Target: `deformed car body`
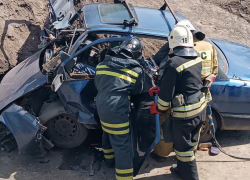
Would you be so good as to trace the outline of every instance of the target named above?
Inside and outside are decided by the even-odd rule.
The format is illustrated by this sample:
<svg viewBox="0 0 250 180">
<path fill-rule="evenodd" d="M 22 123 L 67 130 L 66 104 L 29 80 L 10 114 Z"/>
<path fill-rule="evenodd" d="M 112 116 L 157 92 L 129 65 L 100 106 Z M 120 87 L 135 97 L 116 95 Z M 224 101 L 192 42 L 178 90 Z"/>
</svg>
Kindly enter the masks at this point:
<svg viewBox="0 0 250 180">
<path fill-rule="evenodd" d="M 10 138 L 9 134 L 13 135 L 21 153 L 40 148 L 50 149 L 54 145 L 65 148 L 72 148 L 80 145 L 86 138 L 89 130 L 100 129 L 99 118 L 95 106 L 95 97 L 97 93 L 94 84 L 95 66 L 101 58 L 99 51 L 104 50 L 103 46 L 116 42 L 120 42 L 132 36 L 143 38 L 166 40 L 171 30 L 175 24 L 175 20 L 170 11 L 131 6 L 127 7 L 123 4 L 88 4 L 75 13 L 72 1 L 62 0 L 53 4 L 56 14 L 61 17 L 55 21 L 52 13 L 46 26 L 53 29 L 43 29 L 43 38 L 41 45 L 41 49 L 35 54 L 19 64 L 5 75 L 0 85 L 0 119 L 1 123 L 0 130 L 2 145 L 7 145 Z M 211 89 L 213 97 L 212 106 L 216 126 L 222 130 L 250 130 L 250 112 L 247 108 L 250 102 L 250 49 L 242 45 L 223 41 L 206 39 L 214 44 L 218 52 L 219 68 L 219 74 Z M 152 121 L 153 116 L 148 113 L 148 107 L 153 100 L 145 92 L 138 106 L 134 106 L 134 116 L 136 121 L 132 122 L 133 136 L 137 137 L 144 133 L 152 134 L 149 140 L 142 136 L 134 139 L 135 159 L 139 168 L 159 140 L 160 131 L 156 121 Z M 85 28 L 73 28 L 72 22 L 80 15 L 84 20 L 82 24 Z M 203 140 L 209 140 L 209 124 L 204 124 L 202 136 Z M 76 66 L 79 62 L 82 67 L 82 72 L 75 73 Z M 185 19 L 183 15 L 177 14 L 178 19 Z M 8 129 L 6 133 L 2 130 L 4 126 Z M 136 149 L 140 149 L 140 153 L 136 154 Z M 134 16 L 133 18 L 129 12 L 129 8 Z M 135 143 L 139 139 L 144 142 Z M 135 24 L 134 18 L 139 21 Z M 139 144 L 139 148 L 135 147 Z"/>
</svg>

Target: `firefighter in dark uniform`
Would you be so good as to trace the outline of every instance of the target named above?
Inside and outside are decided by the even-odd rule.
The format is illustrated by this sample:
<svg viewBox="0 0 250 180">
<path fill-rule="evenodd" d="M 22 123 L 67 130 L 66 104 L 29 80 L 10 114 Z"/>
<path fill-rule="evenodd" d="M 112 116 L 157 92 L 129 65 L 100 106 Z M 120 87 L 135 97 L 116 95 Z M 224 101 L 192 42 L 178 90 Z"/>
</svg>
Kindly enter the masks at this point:
<svg viewBox="0 0 250 180">
<path fill-rule="evenodd" d="M 151 105 L 151 114 L 158 114 L 165 113 L 171 106 L 172 110 L 170 119 L 172 126 L 174 150 L 176 154 L 178 169 L 183 180 L 199 180 L 194 152 L 198 141 L 200 129 L 203 123 L 205 110 L 207 105 L 205 94 L 201 91 L 203 87 L 203 83 L 201 79 L 202 61 L 198 54 L 194 49 L 193 36 L 190 30 L 185 26 L 177 25 L 172 31 L 169 37 L 169 46 L 173 51 L 172 55 L 166 64 L 164 72 L 160 82 L 161 87 L 160 91 L 157 87 L 151 88 L 150 93 L 155 93 L 159 94 L 158 104 L 155 103 Z"/>
<path fill-rule="evenodd" d="M 104 155 L 107 165 L 112 167 L 115 163 L 116 171 L 116 180 L 128 180 L 133 179 L 133 170 L 132 149 L 131 144 L 129 116 L 130 110 L 130 96 L 140 94 L 143 88 L 144 71 L 138 60 L 142 55 L 143 46 L 138 38 L 134 37 L 123 42 L 116 56 L 112 56 L 106 55 L 104 61 L 97 65 L 96 72 L 95 85 L 98 91 L 98 94 L 96 98 L 96 103 L 99 116 L 101 121 L 103 132 L 103 140 L 102 138 Z"/>
<path fill-rule="evenodd" d="M 217 52 L 213 45 L 210 43 L 206 41 L 204 41 L 205 37 L 206 37 L 205 34 L 200 31 L 196 30 L 194 26 L 192 25 L 190 21 L 189 21 L 185 19 L 177 23 L 177 25 L 183 25 L 187 27 L 193 34 L 194 42 L 194 48 L 202 59 L 202 77 L 201 77 L 204 82 L 204 85 L 210 88 L 213 81 L 216 76 L 217 76 L 218 72 L 218 65 Z M 153 58 L 157 65 L 158 65 L 164 69 L 164 65 L 169 58 L 169 55 L 173 54 L 171 48 L 169 48 L 169 43 L 166 43 L 156 54 Z M 212 97 L 209 90 L 206 98 L 209 103 L 212 99 Z"/>
<path fill-rule="evenodd" d="M 194 26 L 187 20 L 183 20 L 176 24 L 179 25 L 183 25 L 187 27 L 193 34 L 194 42 L 194 49 L 198 52 L 199 56 L 202 60 L 202 76 L 201 76 L 204 86 L 210 88 L 213 81 L 217 75 L 218 73 L 218 65 L 217 54 L 216 50 L 211 43 L 204 41 L 203 41 L 205 37 L 205 34 L 201 32 L 196 30 Z M 163 74 L 167 60 L 172 56 L 173 51 L 169 47 L 169 43 L 166 43 L 156 54 L 153 59 L 156 63 L 156 64 L 160 66 L 160 77 Z M 157 145 L 155 148 L 153 153 L 151 154 L 154 159 L 161 162 L 165 160 L 167 156 L 171 153 L 173 144 L 170 142 L 167 143 L 162 139 Z M 162 115 L 161 116 L 161 123 L 163 124 L 166 120 L 170 114 L 168 110 L 168 112 Z M 211 94 L 208 88 L 208 91 L 206 95 L 206 99 L 208 103 L 209 102 L 213 99 L 212 98 Z"/>
</svg>

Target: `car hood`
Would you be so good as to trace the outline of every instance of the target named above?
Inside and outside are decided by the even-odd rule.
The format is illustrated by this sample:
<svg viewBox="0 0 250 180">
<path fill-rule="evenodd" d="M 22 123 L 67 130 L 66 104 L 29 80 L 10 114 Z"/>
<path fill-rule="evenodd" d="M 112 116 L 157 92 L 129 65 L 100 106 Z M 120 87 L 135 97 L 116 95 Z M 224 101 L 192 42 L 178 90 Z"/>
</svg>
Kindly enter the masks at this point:
<svg viewBox="0 0 250 180">
<path fill-rule="evenodd" d="M 214 40 L 213 38 L 213 42 L 222 50 L 228 61 L 229 65 L 228 79 L 229 78 L 234 78 L 235 76 L 242 80 L 245 80 L 250 81 L 250 49 L 249 47 L 244 45 L 231 42 L 229 42 L 218 40 Z"/>
<path fill-rule="evenodd" d="M 2 80 L 0 84 L 0 111 L 12 102 L 26 94 L 32 91 L 46 83 L 46 78 L 42 73 L 40 70 L 39 63 L 40 53 L 41 55 L 42 50 L 41 50 L 25 60 L 21 63 L 19 64 L 7 73 Z"/>
</svg>

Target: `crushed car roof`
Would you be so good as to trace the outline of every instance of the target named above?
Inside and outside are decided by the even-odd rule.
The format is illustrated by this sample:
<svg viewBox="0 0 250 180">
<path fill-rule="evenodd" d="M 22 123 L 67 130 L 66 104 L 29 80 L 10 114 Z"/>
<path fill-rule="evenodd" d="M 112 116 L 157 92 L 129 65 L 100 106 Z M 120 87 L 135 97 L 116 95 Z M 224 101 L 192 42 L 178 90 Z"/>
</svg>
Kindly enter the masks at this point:
<svg viewBox="0 0 250 180">
<path fill-rule="evenodd" d="M 85 24 L 86 28 L 91 31 L 127 33 L 132 34 L 145 36 L 166 37 L 168 36 L 171 30 L 175 24 L 175 20 L 170 11 L 164 11 L 156 9 L 141 7 L 132 7 L 133 13 L 134 11 L 136 16 L 138 20 L 138 25 L 124 28 L 123 22 L 129 16 L 121 9 L 122 4 L 103 4 L 99 3 L 100 4 L 90 4 L 83 7 L 84 16 Z M 101 9 L 103 5 L 109 6 L 105 7 L 106 15 L 110 17 L 114 17 L 114 22 L 108 18 L 103 17 L 103 14 L 100 9 Z M 185 17 L 177 13 L 177 17 L 181 20 L 186 18 Z M 120 25 L 116 21 L 118 20 L 121 19 Z M 110 11 L 107 11 L 107 8 L 110 8 Z"/>
</svg>

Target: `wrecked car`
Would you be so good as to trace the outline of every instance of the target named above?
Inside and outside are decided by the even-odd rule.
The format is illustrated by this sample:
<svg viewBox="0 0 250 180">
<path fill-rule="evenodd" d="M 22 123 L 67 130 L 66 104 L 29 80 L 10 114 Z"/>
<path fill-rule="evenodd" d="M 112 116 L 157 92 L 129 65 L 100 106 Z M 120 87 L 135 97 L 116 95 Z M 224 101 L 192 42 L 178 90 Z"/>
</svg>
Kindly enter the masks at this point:
<svg viewBox="0 0 250 180">
<path fill-rule="evenodd" d="M 98 3 L 86 5 L 75 12 L 73 0 L 62 0 L 51 3 L 49 15 L 42 34 L 40 50 L 7 73 L 0 84 L 0 134 L 1 146 L 10 149 L 13 145 L 13 139 L 16 142 L 20 153 L 28 152 L 39 149 L 43 154 L 55 145 L 62 148 L 74 148 L 83 143 L 87 137 L 89 131 L 101 129 L 100 122 L 95 105 L 95 97 L 97 93 L 94 84 L 95 68 L 109 49 L 134 35 L 149 40 L 167 40 L 168 35 L 175 24 L 175 20 L 170 11 L 139 7 L 124 3 L 108 4 Z M 244 46 L 216 40 L 206 39 L 214 44 L 218 52 L 220 70 L 217 78 L 211 89 L 213 99 L 212 105 L 216 127 L 223 129 L 232 129 L 237 130 L 250 129 L 249 112 L 245 106 L 250 100 L 249 72 L 239 68 L 248 68 L 250 49 Z M 147 93 L 148 88 L 152 86 L 151 79 L 157 68 L 153 60 L 146 60 L 145 68 L 148 72 L 144 94 L 139 98 L 139 102 L 132 105 L 132 133 L 134 141 L 134 154 L 136 165 L 139 168 L 160 139 L 159 123 L 149 112 L 149 107 L 153 100 Z M 208 141 L 211 137 L 209 131 L 209 125 L 205 122 L 201 138 Z M 234 55 L 248 66 L 235 64 Z M 185 19 L 183 15 L 177 14 L 178 19 Z"/>
</svg>

